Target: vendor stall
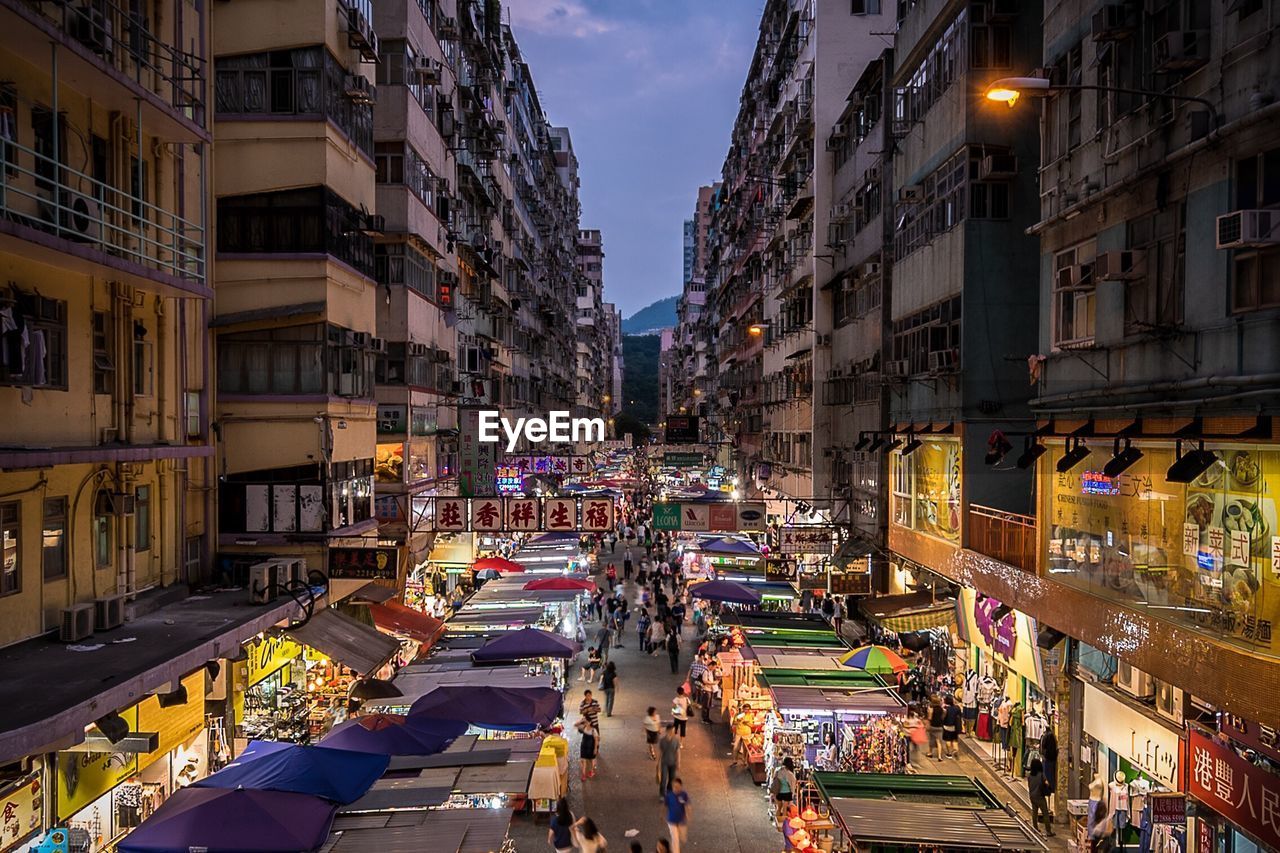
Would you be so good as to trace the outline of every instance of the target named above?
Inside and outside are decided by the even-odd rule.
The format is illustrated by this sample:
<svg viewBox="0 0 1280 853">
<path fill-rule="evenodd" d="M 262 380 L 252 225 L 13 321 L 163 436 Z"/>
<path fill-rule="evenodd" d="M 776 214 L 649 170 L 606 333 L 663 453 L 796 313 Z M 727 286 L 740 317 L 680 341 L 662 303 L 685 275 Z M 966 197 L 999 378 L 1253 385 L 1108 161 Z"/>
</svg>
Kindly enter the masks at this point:
<svg viewBox="0 0 1280 853">
<path fill-rule="evenodd" d="M 813 796 L 816 815 L 811 834 L 830 834 L 837 853 L 871 853 L 909 849 L 926 849 L 938 851 L 1048 851 L 1033 828 L 1006 807 L 981 783 L 966 776 L 952 776 L 817 772 L 812 775 L 813 786 L 801 800 Z"/>
</svg>

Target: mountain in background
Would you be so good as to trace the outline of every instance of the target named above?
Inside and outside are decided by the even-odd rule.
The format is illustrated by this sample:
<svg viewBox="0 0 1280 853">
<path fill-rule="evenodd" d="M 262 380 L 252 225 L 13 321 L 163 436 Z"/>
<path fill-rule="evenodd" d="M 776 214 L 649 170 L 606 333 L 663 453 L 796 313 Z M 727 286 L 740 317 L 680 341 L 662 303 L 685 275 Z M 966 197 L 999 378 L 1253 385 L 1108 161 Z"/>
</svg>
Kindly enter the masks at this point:
<svg viewBox="0 0 1280 853">
<path fill-rule="evenodd" d="M 660 339 L 657 335 L 623 335 L 624 369 L 622 411 L 643 423 L 656 423 L 658 412 L 659 371 L 658 366 Z"/>
<path fill-rule="evenodd" d="M 674 328 L 677 321 L 676 311 L 679 296 L 671 296 L 653 303 L 639 310 L 630 317 L 624 319 L 622 325 L 622 331 L 624 335 L 651 335 L 658 334 L 663 328 Z"/>
</svg>

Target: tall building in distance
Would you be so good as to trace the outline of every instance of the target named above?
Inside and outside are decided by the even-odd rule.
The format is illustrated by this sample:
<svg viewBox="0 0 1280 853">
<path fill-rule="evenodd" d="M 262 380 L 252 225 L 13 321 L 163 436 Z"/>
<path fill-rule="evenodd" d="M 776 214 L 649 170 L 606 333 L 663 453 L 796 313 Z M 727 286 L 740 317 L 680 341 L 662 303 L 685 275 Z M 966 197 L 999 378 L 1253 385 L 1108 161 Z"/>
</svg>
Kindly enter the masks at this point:
<svg viewBox="0 0 1280 853">
<path fill-rule="evenodd" d="M 705 335 L 701 333 L 707 291 L 706 280 L 706 261 L 708 233 L 711 227 L 712 200 L 720 184 L 699 187 L 693 217 L 684 221 L 684 277 L 676 311 L 677 321 L 672 337 L 670 353 L 664 360 L 660 358 L 660 381 L 664 388 L 665 405 L 660 405 L 659 416 L 684 413 L 706 415 L 707 407 L 704 395 L 711 387 L 708 373 L 712 364 L 710 349 Z"/>
</svg>

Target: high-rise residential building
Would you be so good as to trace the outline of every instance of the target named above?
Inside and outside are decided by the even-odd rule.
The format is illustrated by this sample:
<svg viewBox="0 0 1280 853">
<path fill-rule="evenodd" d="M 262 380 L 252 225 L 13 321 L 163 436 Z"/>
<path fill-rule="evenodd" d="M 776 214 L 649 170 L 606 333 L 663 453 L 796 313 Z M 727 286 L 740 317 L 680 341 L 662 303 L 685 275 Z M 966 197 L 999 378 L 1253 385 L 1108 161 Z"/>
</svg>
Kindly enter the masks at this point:
<svg viewBox="0 0 1280 853">
<path fill-rule="evenodd" d="M 602 382 L 601 377 L 608 376 L 614 347 L 610 338 L 611 328 L 605 316 L 603 269 L 604 250 L 600 230 L 580 230 L 576 245 L 578 278 L 576 282 L 577 364 L 577 402 L 575 407 L 579 416 L 592 417 L 608 416 L 613 398 L 611 381 Z"/>
<path fill-rule="evenodd" d="M 689 413 L 705 416 L 708 410 L 705 394 L 712 388 L 708 372 L 712 363 L 710 342 L 701 329 L 706 301 L 706 245 L 711 223 L 712 201 L 720 183 L 699 187 L 693 218 L 684 222 L 685 269 L 682 290 L 677 303 L 677 322 L 673 331 L 671 355 L 664 361 L 660 361 L 660 383 L 667 388 L 667 405 L 660 410 L 660 415 L 678 413 L 681 406 Z"/>
</svg>

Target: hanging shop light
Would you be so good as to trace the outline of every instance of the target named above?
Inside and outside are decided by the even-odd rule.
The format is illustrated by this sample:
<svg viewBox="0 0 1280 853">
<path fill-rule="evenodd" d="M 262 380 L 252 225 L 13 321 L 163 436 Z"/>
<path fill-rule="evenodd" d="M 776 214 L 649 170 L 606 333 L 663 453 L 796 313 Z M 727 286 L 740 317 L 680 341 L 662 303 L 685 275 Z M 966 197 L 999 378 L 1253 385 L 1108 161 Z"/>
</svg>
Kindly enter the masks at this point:
<svg viewBox="0 0 1280 853">
<path fill-rule="evenodd" d="M 901 455 L 905 457 L 911 454 L 922 446 L 921 440 L 916 436 L 912 434 L 909 434 L 907 442 L 901 451 Z"/>
<path fill-rule="evenodd" d="M 875 438 L 867 448 L 867 452 L 874 452 L 884 447 L 885 441 L 884 436 L 877 434 Z"/>
<path fill-rule="evenodd" d="M 1038 458 L 1047 451 L 1047 447 L 1031 437 L 1027 437 L 1024 442 L 1024 450 L 1015 463 L 1019 469 L 1027 469 L 1033 466 Z"/>
<path fill-rule="evenodd" d="M 1205 450 L 1203 441 L 1198 442 L 1198 447 L 1183 455 L 1180 440 L 1176 444 L 1176 452 L 1178 457 L 1169 468 L 1166 474 L 1166 480 L 1171 483 L 1190 483 L 1220 460 L 1214 452 Z"/>
<path fill-rule="evenodd" d="M 94 721 L 96 726 L 110 743 L 114 744 L 124 739 L 129 733 L 130 729 L 129 725 L 118 712 L 114 711 Z"/>
<path fill-rule="evenodd" d="M 853 451 L 862 451 L 866 450 L 872 441 L 871 435 L 865 431 L 860 433 L 860 437 L 857 443 L 853 447 Z"/>
<path fill-rule="evenodd" d="M 1088 458 L 1091 452 L 1080 438 L 1076 437 L 1073 445 L 1069 438 L 1066 453 L 1057 461 L 1056 470 L 1060 473 L 1066 473 Z"/>
<path fill-rule="evenodd" d="M 1123 450 L 1120 444 L 1120 438 L 1116 437 L 1113 458 L 1104 465 L 1103 472 L 1106 476 L 1115 478 L 1138 462 L 1145 455 L 1140 449 L 1133 447 L 1130 439 L 1125 437 Z"/>
<path fill-rule="evenodd" d="M 894 435 L 891 440 L 887 443 L 884 448 L 887 453 L 897 449 L 903 445 L 903 440 L 901 437 Z"/>
</svg>

